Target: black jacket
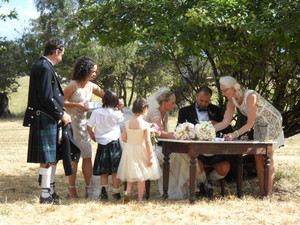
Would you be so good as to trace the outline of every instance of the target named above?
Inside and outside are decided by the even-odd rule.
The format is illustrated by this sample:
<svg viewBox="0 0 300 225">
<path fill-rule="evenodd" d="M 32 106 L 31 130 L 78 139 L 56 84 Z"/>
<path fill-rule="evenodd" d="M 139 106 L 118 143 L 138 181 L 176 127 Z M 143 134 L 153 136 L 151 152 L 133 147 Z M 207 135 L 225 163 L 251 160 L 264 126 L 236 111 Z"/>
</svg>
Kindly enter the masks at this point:
<svg viewBox="0 0 300 225">
<path fill-rule="evenodd" d="M 51 62 L 44 57 L 41 57 L 33 67 L 30 74 L 30 81 L 29 86 L 28 101 L 23 123 L 24 126 L 30 126 L 33 124 L 36 110 L 40 110 L 52 117 L 56 121 L 60 120 L 63 115 L 64 111 L 63 107 L 64 105 L 64 100 L 63 91 L 60 84 L 55 72 L 54 68 Z"/>
<path fill-rule="evenodd" d="M 193 103 L 192 105 L 184 107 L 179 110 L 178 116 L 178 120 L 177 124 L 183 123 L 185 122 L 189 122 L 193 124 L 195 124 L 199 123 L 195 105 L 197 103 Z M 209 104 L 207 108 L 207 109 L 209 120 L 212 120 L 217 122 L 221 122 L 223 119 L 223 115 L 220 108 L 218 106 L 211 104 Z M 221 131 L 219 132 L 222 132 L 224 134 L 232 132 L 232 130 L 231 126 L 228 126 L 228 127 Z"/>
<path fill-rule="evenodd" d="M 67 176 L 72 175 L 74 172 L 72 166 L 72 161 L 78 162 L 80 158 L 80 153 L 81 155 L 80 149 L 77 147 L 72 134 L 72 129 L 71 124 L 66 125 L 68 126 L 62 127 L 62 137 L 61 142 L 58 146 L 57 157 L 57 161 L 62 160 L 63 160 L 63 165 L 66 177 Z M 60 123 L 59 127 L 61 128 L 61 124 Z"/>
</svg>

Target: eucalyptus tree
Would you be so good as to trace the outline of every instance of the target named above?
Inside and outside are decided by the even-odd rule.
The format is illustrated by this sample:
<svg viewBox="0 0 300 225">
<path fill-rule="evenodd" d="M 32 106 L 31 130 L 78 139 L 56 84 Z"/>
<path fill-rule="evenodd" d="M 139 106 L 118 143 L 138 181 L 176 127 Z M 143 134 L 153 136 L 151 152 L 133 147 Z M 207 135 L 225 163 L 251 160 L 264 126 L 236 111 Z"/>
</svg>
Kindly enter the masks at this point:
<svg viewBox="0 0 300 225">
<path fill-rule="evenodd" d="M 88 0 L 72 20 L 73 26 L 80 28 L 78 34 L 86 40 L 97 40 L 101 45 L 121 46 L 137 40 L 142 44 L 147 44 L 154 47 L 158 46 L 166 58 L 172 61 L 181 77 L 178 81 L 178 86 L 190 93 L 191 88 L 196 88 L 196 84 L 208 83 L 218 88 L 218 77 L 231 74 L 247 87 L 258 90 L 263 96 L 275 105 L 282 113 L 284 121 L 284 129 L 286 138 L 300 132 L 300 123 L 299 112 L 300 108 L 299 67 L 299 40 L 300 0 L 256 0 L 252 1 L 236 0 L 215 0 L 209 1 L 175 0 Z M 222 107 L 224 99 L 219 94 L 219 102 Z"/>
</svg>

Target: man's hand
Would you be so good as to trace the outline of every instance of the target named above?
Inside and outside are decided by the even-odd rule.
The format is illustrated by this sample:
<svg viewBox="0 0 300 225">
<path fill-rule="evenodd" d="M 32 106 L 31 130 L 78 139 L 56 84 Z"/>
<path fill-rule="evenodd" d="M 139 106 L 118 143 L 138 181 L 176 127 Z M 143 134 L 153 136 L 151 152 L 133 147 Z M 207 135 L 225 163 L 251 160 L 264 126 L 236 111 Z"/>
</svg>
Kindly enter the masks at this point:
<svg viewBox="0 0 300 225">
<path fill-rule="evenodd" d="M 71 116 L 65 112 L 64 113 L 61 119 L 63 123 L 63 125 L 64 127 L 70 123 L 71 123 Z"/>
</svg>

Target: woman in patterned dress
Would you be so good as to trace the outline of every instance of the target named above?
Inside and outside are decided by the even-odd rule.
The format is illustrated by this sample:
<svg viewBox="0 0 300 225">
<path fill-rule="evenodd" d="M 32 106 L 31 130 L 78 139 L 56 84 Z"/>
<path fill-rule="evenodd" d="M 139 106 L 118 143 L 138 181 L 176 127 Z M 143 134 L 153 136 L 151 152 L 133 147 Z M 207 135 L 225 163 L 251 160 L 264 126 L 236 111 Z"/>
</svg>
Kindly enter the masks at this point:
<svg viewBox="0 0 300 225">
<path fill-rule="evenodd" d="M 82 170 L 84 177 L 86 185 L 86 198 L 92 191 L 91 183 L 92 171 L 92 150 L 91 141 L 86 127 L 87 121 L 86 117 L 87 115 L 88 108 L 86 104 L 90 102 L 93 94 L 99 97 L 103 98 L 105 92 L 98 86 L 90 81 L 96 78 L 97 72 L 97 63 L 93 60 L 86 56 L 82 56 L 78 58 L 74 67 L 73 75 L 73 79 L 64 90 L 64 105 L 67 112 L 71 115 L 72 121 L 72 126 L 74 139 L 77 145 L 81 149 L 82 163 Z M 69 183 L 68 194 L 70 198 L 78 198 L 76 187 L 76 176 L 78 163 L 73 162 L 74 175 L 69 176 Z"/>
<path fill-rule="evenodd" d="M 223 121 L 215 125 L 216 131 L 222 130 L 230 124 L 236 107 L 240 110 L 243 115 L 247 116 L 247 123 L 236 131 L 228 134 L 223 137 L 229 141 L 243 134 L 252 128 L 254 131 L 254 140 L 262 140 L 270 139 L 277 143 L 273 144 L 272 150 L 269 154 L 270 158 L 270 171 L 268 185 L 270 186 L 268 195 L 272 195 L 272 189 L 275 173 L 273 157 L 273 151 L 284 144 L 284 136 L 282 126 L 282 117 L 279 111 L 259 94 L 256 91 L 242 88 L 240 84 L 231 76 L 220 77 L 220 86 L 221 94 L 228 99 L 227 106 Z M 265 194 L 264 185 L 264 159 L 263 155 L 255 155 L 257 172 L 259 183 L 259 196 L 263 196 Z"/>
</svg>

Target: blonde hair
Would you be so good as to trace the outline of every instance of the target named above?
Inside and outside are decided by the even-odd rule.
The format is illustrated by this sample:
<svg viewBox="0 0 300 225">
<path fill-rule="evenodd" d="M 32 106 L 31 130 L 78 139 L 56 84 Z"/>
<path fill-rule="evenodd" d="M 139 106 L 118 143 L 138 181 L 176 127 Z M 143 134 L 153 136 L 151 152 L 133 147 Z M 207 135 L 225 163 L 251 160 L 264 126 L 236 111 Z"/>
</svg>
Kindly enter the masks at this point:
<svg viewBox="0 0 300 225">
<path fill-rule="evenodd" d="M 236 79 L 230 76 L 223 76 L 225 77 L 221 77 L 219 81 L 220 85 L 222 85 L 226 87 L 226 88 L 230 88 L 233 87 L 235 89 L 236 93 L 238 96 L 242 96 L 242 94 L 244 90 L 244 89 L 236 80 Z"/>
<path fill-rule="evenodd" d="M 167 89 L 168 90 L 165 90 L 160 94 L 157 96 L 156 95 L 156 99 L 159 105 L 161 105 L 163 101 L 164 102 L 168 102 L 173 94 L 174 94 L 173 92 Z"/>
</svg>

